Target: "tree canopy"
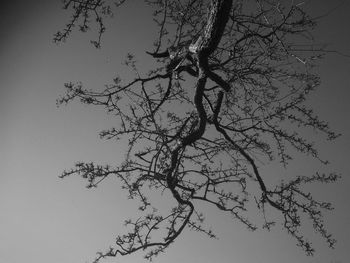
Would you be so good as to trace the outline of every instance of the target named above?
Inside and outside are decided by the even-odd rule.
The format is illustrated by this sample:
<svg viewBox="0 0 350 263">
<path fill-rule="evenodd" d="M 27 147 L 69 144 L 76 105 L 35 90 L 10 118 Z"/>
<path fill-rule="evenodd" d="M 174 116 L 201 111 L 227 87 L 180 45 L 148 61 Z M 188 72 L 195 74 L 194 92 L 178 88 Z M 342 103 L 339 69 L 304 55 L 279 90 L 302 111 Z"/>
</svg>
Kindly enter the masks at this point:
<svg viewBox="0 0 350 263">
<path fill-rule="evenodd" d="M 108 177 L 115 176 L 120 179 L 130 198 L 139 200 L 143 218 L 125 220 L 129 233 L 117 236 L 115 245 L 106 251 L 99 253 L 95 263 L 104 257 L 129 254 L 144 249 L 146 258 L 151 259 L 164 250 L 187 228 L 204 233 L 210 237 L 215 237 L 214 233 L 203 226 L 204 217 L 198 209 L 200 202 L 216 206 L 217 211 L 229 214 L 252 230 L 257 228 L 248 215 L 248 204 L 253 204 L 264 217 L 263 228 L 270 229 L 277 221 L 307 254 L 313 254 L 314 248 L 301 231 L 302 223 L 306 218 L 312 222 L 314 228 L 332 248 L 336 240 L 325 229 L 322 212 L 333 209 L 330 203 L 316 200 L 302 186 L 316 182 L 328 183 L 338 180 L 339 174 L 317 171 L 313 174 L 291 178 L 287 181 L 281 178 L 279 184 L 270 184 L 261 170 L 263 163 L 274 162 L 286 167 L 297 153 L 313 157 L 323 164 L 328 163 L 321 158 L 313 142 L 304 136 L 304 131 L 310 129 L 322 134 L 329 140 L 334 140 L 338 135 L 308 107 L 307 98 L 321 84 L 315 68 L 326 50 L 314 40 L 312 33 L 317 21 L 306 12 L 302 1 L 283 0 L 145 0 L 143 4 L 151 6 L 158 31 L 153 50 L 146 51 L 155 66 L 145 73 L 137 67 L 136 58 L 129 53 L 126 62 L 135 76 L 132 80 L 118 76 L 103 90 L 90 90 L 79 83 L 65 83 L 66 94 L 57 100 L 59 105 L 79 98 L 82 103 L 103 107 L 118 120 L 118 126 L 101 132 L 101 138 L 115 140 L 126 139 L 128 143 L 125 159 L 119 164 L 107 165 L 79 162 L 72 169 L 64 171 L 61 178 L 77 174 L 88 181 L 88 187 L 95 187 Z M 106 29 L 104 21 L 123 5 L 128 4 L 127 0 L 112 1 L 90 0 L 63 0 L 64 8 L 72 12 L 71 19 L 65 27 L 54 36 L 54 42 L 66 41 L 76 26 L 82 32 L 88 31 L 94 22 L 98 25 L 97 38 L 91 42 L 100 49 Z M 150 191 L 162 194 L 169 193 L 177 205 L 169 207 L 168 214 L 160 213 L 148 198 Z M 269 217 L 270 208 L 279 212 L 281 216 L 275 219 Z"/>
</svg>

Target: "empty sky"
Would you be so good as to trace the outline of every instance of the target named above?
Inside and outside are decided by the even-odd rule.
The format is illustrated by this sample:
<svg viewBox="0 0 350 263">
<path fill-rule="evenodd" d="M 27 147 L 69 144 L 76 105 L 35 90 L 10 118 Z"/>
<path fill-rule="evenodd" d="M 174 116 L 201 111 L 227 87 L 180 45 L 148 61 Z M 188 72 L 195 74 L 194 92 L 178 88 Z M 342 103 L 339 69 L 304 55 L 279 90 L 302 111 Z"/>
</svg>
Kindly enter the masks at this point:
<svg viewBox="0 0 350 263">
<path fill-rule="evenodd" d="M 89 87 L 101 86 L 109 82 L 121 69 L 121 60 L 128 51 L 139 50 L 142 57 L 144 50 L 151 48 L 152 36 L 149 28 L 152 22 L 147 15 L 149 10 L 142 8 L 142 1 L 133 0 L 114 16 L 113 27 L 109 27 L 101 50 L 96 50 L 88 43 L 92 36 L 76 33 L 64 44 L 56 45 L 52 43 L 52 35 L 67 22 L 67 14 L 63 11 L 59 0 L 9 0 L 2 4 L 0 12 L 0 30 L 2 38 L 0 44 L 0 263 L 82 263 L 93 259 L 97 250 L 106 248 L 113 243 L 115 235 L 123 232 L 123 220 L 132 215 L 138 204 L 128 201 L 116 181 L 111 180 L 92 191 L 85 188 L 85 182 L 78 178 L 58 179 L 58 175 L 66 168 L 70 168 L 76 161 L 95 161 L 99 163 L 117 163 L 123 155 L 123 146 L 99 140 L 98 133 L 101 129 L 113 126 L 113 118 L 96 109 L 73 103 L 66 107 L 56 108 L 55 100 L 63 93 L 63 82 L 80 80 Z M 167 253 L 156 258 L 155 262 L 175 262 L 272 263 L 276 262 L 293 263 L 347 263 L 350 249 L 350 227 L 349 195 L 350 117 L 349 91 L 350 77 L 350 58 L 330 54 L 320 69 L 322 85 L 311 101 L 318 113 L 328 121 L 335 130 L 344 135 L 332 145 L 320 140 L 320 152 L 331 161 L 331 167 L 343 175 L 342 182 L 314 190 L 317 196 L 333 202 L 337 210 L 326 215 L 326 225 L 338 240 L 335 250 L 329 250 L 318 236 L 310 235 L 316 249 L 315 257 L 307 257 L 284 232 L 277 227 L 269 233 L 264 231 L 250 232 L 237 222 L 231 222 L 229 217 L 216 214 L 214 209 L 207 212 L 208 222 L 218 234 L 220 240 L 210 240 L 196 232 L 187 232 L 168 249 Z M 321 21 L 317 33 L 321 41 L 330 44 L 330 48 L 350 54 L 350 2 L 345 2 Z M 340 1 L 312 0 L 309 4 L 313 14 L 321 14 L 338 5 Z M 301 174 L 304 169 L 318 168 L 300 158 L 298 165 L 293 165 L 289 173 Z M 115 262 L 143 262 L 142 255 L 138 255 L 116 259 Z"/>
</svg>

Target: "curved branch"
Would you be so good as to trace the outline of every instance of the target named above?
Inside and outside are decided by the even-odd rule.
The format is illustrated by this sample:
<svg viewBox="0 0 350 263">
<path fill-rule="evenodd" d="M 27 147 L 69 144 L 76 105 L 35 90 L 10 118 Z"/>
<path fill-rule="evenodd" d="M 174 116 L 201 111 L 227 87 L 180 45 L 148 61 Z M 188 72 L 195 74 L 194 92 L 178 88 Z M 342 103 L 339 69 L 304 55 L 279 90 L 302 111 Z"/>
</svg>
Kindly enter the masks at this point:
<svg viewBox="0 0 350 263">
<path fill-rule="evenodd" d="M 221 133 L 227 141 L 229 141 L 236 150 L 249 162 L 253 169 L 256 178 L 263 193 L 263 199 L 268 201 L 270 205 L 281 211 L 285 211 L 285 209 L 275 202 L 268 197 L 269 191 L 268 191 L 264 182 L 255 163 L 253 159 L 245 150 L 232 140 L 225 130 L 222 128 L 218 121 L 218 115 L 220 111 L 223 96 L 222 93 L 219 93 L 217 103 L 214 114 L 213 118 L 213 122 L 215 127 L 217 131 Z"/>
</svg>

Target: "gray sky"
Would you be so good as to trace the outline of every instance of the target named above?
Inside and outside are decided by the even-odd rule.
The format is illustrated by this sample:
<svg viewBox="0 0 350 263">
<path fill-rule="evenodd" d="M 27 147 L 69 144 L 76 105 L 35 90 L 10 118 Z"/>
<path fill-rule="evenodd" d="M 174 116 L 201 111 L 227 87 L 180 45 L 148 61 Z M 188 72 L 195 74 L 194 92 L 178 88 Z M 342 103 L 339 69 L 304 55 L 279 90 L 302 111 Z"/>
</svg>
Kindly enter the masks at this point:
<svg viewBox="0 0 350 263">
<path fill-rule="evenodd" d="M 99 140 L 98 133 L 101 129 L 113 126 L 113 118 L 94 108 L 72 103 L 66 107 L 56 108 L 55 101 L 63 92 L 63 82 L 80 80 L 88 87 L 98 87 L 110 82 L 116 73 L 125 72 L 121 65 L 121 60 L 128 51 L 139 50 L 142 57 L 143 51 L 151 48 L 152 36 L 148 30 L 152 22 L 147 16 L 148 11 L 142 8 L 142 1 L 131 0 L 115 17 L 105 36 L 102 49 L 97 51 L 89 43 L 91 35 L 74 34 L 65 44 L 56 45 L 52 43 L 52 35 L 67 22 L 67 14 L 60 9 L 60 0 L 14 0 L 2 5 L 0 12 L 0 30 L 2 37 L 0 50 L 0 263 L 82 263 L 93 259 L 97 250 L 106 248 L 113 243 L 116 235 L 124 232 L 123 221 L 131 216 L 137 208 L 137 203 L 127 200 L 117 181 L 110 180 L 94 190 L 85 189 L 85 182 L 77 178 L 59 179 L 58 175 L 77 161 L 93 161 L 104 164 L 118 163 L 123 155 L 123 145 Z M 277 226 L 270 232 L 261 231 L 249 232 L 239 223 L 222 214 L 217 214 L 215 208 L 204 211 L 211 226 L 217 233 L 219 240 L 209 239 L 199 233 L 186 231 L 164 254 L 156 258 L 155 262 L 173 262 L 272 263 L 276 262 L 293 263 L 348 263 L 350 243 L 349 179 L 350 133 L 350 105 L 348 101 L 350 78 L 350 58 L 330 54 L 320 69 L 322 85 L 311 101 L 318 113 L 328 121 L 335 130 L 344 134 L 333 145 L 319 140 L 320 152 L 331 161 L 330 167 L 343 174 L 343 180 L 339 183 L 312 189 L 316 196 L 334 203 L 336 210 L 326 215 L 325 223 L 338 240 L 335 250 L 328 249 L 323 241 L 306 227 L 305 231 L 316 246 L 315 257 L 306 257 L 289 236 Z M 330 43 L 330 48 L 350 54 L 350 39 L 349 24 L 350 2 L 344 1 L 343 5 L 321 21 L 317 34 L 322 42 Z M 290 174 L 301 174 L 305 170 L 317 170 L 318 165 L 300 158 L 298 163 L 291 165 Z M 337 1 L 315 0 L 309 2 L 315 14 L 320 14 L 337 5 Z M 142 253 L 117 259 L 114 262 L 143 262 Z M 279 173 L 272 167 L 267 167 L 268 172 Z"/>
</svg>

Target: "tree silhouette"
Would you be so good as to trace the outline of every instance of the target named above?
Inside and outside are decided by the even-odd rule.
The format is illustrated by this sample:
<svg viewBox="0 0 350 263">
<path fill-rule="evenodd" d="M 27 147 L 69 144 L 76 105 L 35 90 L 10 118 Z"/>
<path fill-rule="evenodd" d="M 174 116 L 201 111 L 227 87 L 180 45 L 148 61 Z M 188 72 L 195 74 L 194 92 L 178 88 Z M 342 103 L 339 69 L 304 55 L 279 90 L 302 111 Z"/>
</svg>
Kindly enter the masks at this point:
<svg viewBox="0 0 350 263">
<path fill-rule="evenodd" d="M 130 232 L 116 237 L 116 246 L 97 256 L 95 263 L 104 257 L 130 254 L 139 250 L 146 250 L 145 258 L 150 259 L 169 246 L 187 227 L 214 237 L 213 233 L 203 226 L 203 217 L 196 207 L 202 202 L 213 205 L 220 211 L 228 213 L 252 230 L 257 228 L 247 216 L 247 203 L 252 202 L 262 214 L 265 221 L 262 227 L 269 229 L 276 221 L 266 219 L 266 208 L 270 206 L 281 214 L 281 222 L 284 229 L 296 239 L 298 245 L 309 255 L 315 251 L 300 230 L 305 216 L 312 221 L 313 227 L 332 248 L 335 241 L 325 228 L 321 211 L 333 209 L 329 203 L 315 200 L 311 194 L 303 190 L 303 185 L 318 182 L 328 183 L 338 180 L 338 174 L 317 172 L 308 176 L 298 176 L 274 185 L 268 184 L 257 163 L 278 160 L 282 166 L 287 166 L 294 152 L 311 156 L 323 163 L 313 143 L 301 135 L 305 129 L 313 129 L 325 135 L 330 141 L 338 137 L 306 104 L 307 96 L 321 83 L 314 69 L 318 61 L 326 51 L 314 42 L 311 34 L 317 22 L 303 10 L 303 2 L 294 1 L 260 0 L 251 1 L 235 0 L 144 0 L 145 4 L 153 8 L 153 18 L 158 28 L 158 37 L 154 43 L 154 50 L 147 52 L 155 65 L 146 75 L 139 72 L 133 54 L 128 54 L 126 62 L 136 74 L 134 79 L 125 81 L 118 77 L 102 91 L 92 91 L 83 87 L 81 83 L 65 83 L 66 94 L 58 100 L 58 104 L 66 103 L 74 99 L 80 99 L 83 103 L 101 106 L 118 119 L 118 127 L 100 132 L 101 137 L 107 139 L 128 139 L 128 149 L 123 162 L 115 167 L 79 162 L 73 169 L 62 172 L 61 178 L 78 174 L 88 181 L 88 187 L 95 187 L 108 176 L 115 176 L 120 179 L 130 198 L 139 198 L 144 216 L 136 220 L 126 220 Z M 97 47 L 101 47 L 101 38 L 105 30 L 104 19 L 112 14 L 113 9 L 127 3 L 127 1 L 73 0 L 64 0 L 64 8 L 72 11 L 72 18 L 63 30 L 57 33 L 53 39 L 57 42 L 64 41 L 76 25 L 83 32 L 89 30 L 91 23 L 97 22 L 99 28 L 97 40 L 91 42 Z M 176 201 L 176 206 L 170 207 L 168 214 L 159 214 L 148 199 L 149 189 L 161 193 L 169 192 Z"/>
</svg>

